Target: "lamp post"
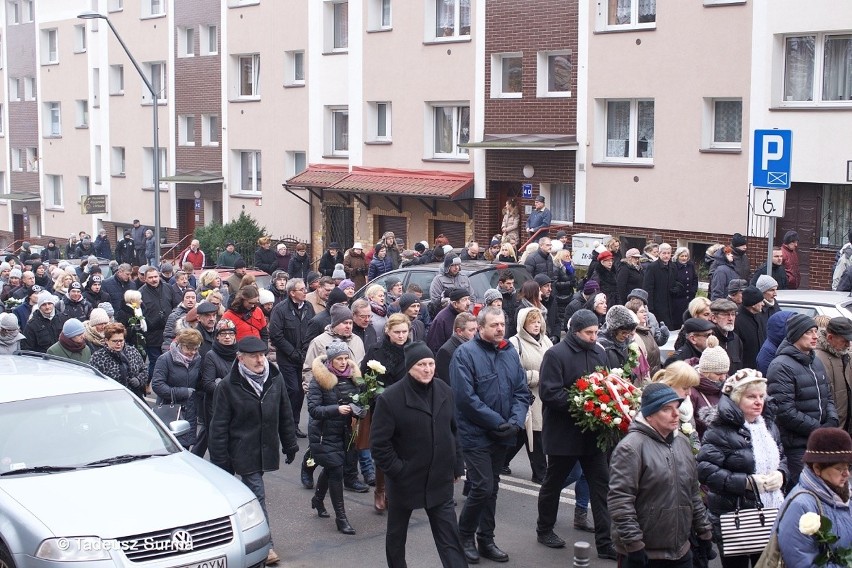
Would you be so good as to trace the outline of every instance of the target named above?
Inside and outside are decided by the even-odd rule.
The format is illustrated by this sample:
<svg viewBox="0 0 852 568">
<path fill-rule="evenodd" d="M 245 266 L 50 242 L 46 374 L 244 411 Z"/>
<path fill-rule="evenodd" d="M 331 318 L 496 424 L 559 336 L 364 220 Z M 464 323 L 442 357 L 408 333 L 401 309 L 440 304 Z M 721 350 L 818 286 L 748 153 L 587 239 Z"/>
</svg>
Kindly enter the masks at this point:
<svg viewBox="0 0 852 568">
<path fill-rule="evenodd" d="M 154 193 L 154 233 L 155 245 L 154 250 L 157 263 L 160 259 L 160 246 L 161 242 L 160 233 L 160 182 L 159 159 L 158 126 L 158 95 L 152 83 L 145 74 L 137 61 L 108 17 L 96 12 L 86 11 L 77 16 L 81 19 L 100 19 L 105 21 L 132 63 L 152 97 L 153 119 L 153 171 Z"/>
</svg>

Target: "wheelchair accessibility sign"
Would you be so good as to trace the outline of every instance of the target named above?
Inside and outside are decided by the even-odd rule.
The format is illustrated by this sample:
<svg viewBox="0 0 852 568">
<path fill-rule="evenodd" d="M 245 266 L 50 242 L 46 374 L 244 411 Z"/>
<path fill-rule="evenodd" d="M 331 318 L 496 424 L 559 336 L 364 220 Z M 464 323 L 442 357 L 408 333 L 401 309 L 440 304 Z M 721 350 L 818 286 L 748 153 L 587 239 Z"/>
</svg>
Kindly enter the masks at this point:
<svg viewBox="0 0 852 568">
<path fill-rule="evenodd" d="M 784 217 L 786 191 L 777 189 L 754 188 L 752 200 L 753 213 L 758 216 L 774 217 L 779 218 Z"/>
</svg>

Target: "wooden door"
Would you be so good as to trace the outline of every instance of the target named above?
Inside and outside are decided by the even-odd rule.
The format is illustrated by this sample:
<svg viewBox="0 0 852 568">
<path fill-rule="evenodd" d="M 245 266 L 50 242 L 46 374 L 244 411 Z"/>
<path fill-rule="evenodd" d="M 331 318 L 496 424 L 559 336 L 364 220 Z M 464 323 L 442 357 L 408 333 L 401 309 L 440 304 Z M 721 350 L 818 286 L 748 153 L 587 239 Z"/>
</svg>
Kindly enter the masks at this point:
<svg viewBox="0 0 852 568">
<path fill-rule="evenodd" d="M 178 230 L 180 239 L 190 234 L 194 234 L 196 223 L 195 218 L 196 212 L 194 199 L 177 199 L 178 225 Z"/>
<path fill-rule="evenodd" d="M 777 220 L 775 239 L 778 244 L 782 243 L 785 232 L 792 230 L 797 232 L 799 237 L 798 255 L 799 255 L 801 277 L 800 290 L 809 288 L 810 255 L 813 248 L 818 245 L 822 190 L 822 184 L 794 183 L 786 195 L 785 214 L 783 218 Z"/>
</svg>

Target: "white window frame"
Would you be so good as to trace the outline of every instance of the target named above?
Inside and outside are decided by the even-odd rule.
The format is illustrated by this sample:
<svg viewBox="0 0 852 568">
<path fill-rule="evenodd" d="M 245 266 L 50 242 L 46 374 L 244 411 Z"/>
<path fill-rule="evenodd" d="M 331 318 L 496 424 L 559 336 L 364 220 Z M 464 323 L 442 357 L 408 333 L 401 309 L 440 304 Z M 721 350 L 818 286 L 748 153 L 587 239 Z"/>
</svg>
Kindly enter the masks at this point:
<svg viewBox="0 0 852 568">
<path fill-rule="evenodd" d="M 552 51 L 541 51 L 537 53 L 537 88 L 536 96 L 540 98 L 568 98 L 572 96 L 572 91 L 570 87 L 570 81 L 573 80 L 573 69 L 572 50 L 556 50 Z M 562 91 L 550 91 L 550 57 L 567 57 L 571 67 L 569 83 L 569 89 Z"/>
<path fill-rule="evenodd" d="M 428 133 L 427 148 L 427 157 L 431 159 L 444 160 L 462 160 L 469 161 L 469 149 L 460 147 L 459 144 L 468 142 L 471 130 L 470 102 L 433 102 L 428 105 L 427 127 L 423 130 Z M 453 109 L 451 117 L 452 141 L 452 150 L 448 152 L 441 152 L 436 149 L 436 139 L 438 135 L 437 125 L 438 113 L 446 108 Z M 463 120 L 465 107 L 467 111 L 468 123 L 466 132 L 464 131 Z"/>
<path fill-rule="evenodd" d="M 57 28 L 41 29 L 41 59 L 42 65 L 55 65 L 59 63 L 59 53 L 58 32 Z"/>
<path fill-rule="evenodd" d="M 123 11 L 124 7 L 124 0 L 108 0 L 108 4 L 107 8 L 108 12 L 116 12 Z"/>
<path fill-rule="evenodd" d="M 22 100 L 22 78 L 18 77 L 11 77 L 9 80 L 9 101 L 18 101 Z"/>
<path fill-rule="evenodd" d="M 17 25 L 21 23 L 21 5 L 19 0 L 12 0 L 7 3 L 7 23 L 10 25 Z"/>
<path fill-rule="evenodd" d="M 85 53 L 87 50 L 87 32 L 85 24 L 74 25 L 74 53 Z"/>
<path fill-rule="evenodd" d="M 825 48 L 827 39 L 833 37 L 847 38 L 852 36 L 852 32 L 847 31 L 839 33 L 826 33 L 828 32 L 788 34 L 781 36 L 780 47 L 781 68 L 780 87 L 776 96 L 780 107 L 822 107 L 849 108 L 852 104 L 852 98 L 847 100 L 839 99 L 835 100 L 823 98 L 825 63 Z M 787 69 L 788 65 L 787 58 L 787 41 L 793 38 L 804 38 L 807 37 L 814 37 L 814 58 L 811 64 L 813 76 L 811 82 L 811 100 L 786 100 Z M 852 83 L 852 71 L 846 81 Z"/>
<path fill-rule="evenodd" d="M 285 154 L 285 171 L 288 178 L 296 175 L 307 169 L 307 153 L 304 151 L 287 151 Z"/>
<path fill-rule="evenodd" d="M 228 0 L 228 8 L 237 8 L 247 6 L 252 6 L 260 4 L 260 0 Z"/>
<path fill-rule="evenodd" d="M 141 5 L 141 19 L 162 17 L 166 15 L 166 0 L 142 0 Z"/>
<path fill-rule="evenodd" d="M 39 163 L 40 159 L 37 147 L 30 147 L 26 149 L 25 157 L 26 155 L 26 171 L 31 172 L 39 172 Z"/>
<path fill-rule="evenodd" d="M 605 163 L 642 164 L 652 165 L 655 157 L 643 157 L 637 156 L 638 150 L 638 104 L 648 102 L 656 103 L 654 98 L 628 98 L 599 99 L 596 102 L 596 139 L 600 140 L 597 150 L 598 162 Z M 608 104 L 617 102 L 629 102 L 628 151 L 628 156 L 607 156 L 608 150 L 608 141 L 607 137 L 608 127 Z M 651 142 L 655 145 L 655 135 Z M 651 154 L 655 152 L 652 146 Z"/>
<path fill-rule="evenodd" d="M 92 92 L 91 90 L 92 101 L 91 108 L 100 108 L 100 70 L 97 66 L 92 69 Z"/>
<path fill-rule="evenodd" d="M 216 55 L 219 53 L 218 40 L 218 26 L 214 24 L 209 24 L 200 26 L 200 54 L 204 56 L 209 55 Z"/>
<path fill-rule="evenodd" d="M 494 53 L 491 57 L 491 91 L 490 89 L 491 98 L 522 98 L 523 94 L 523 56 L 522 52 L 509 52 L 505 53 Z M 521 79 L 520 90 L 516 91 L 503 91 L 504 68 L 504 61 L 512 59 L 520 59 L 521 63 Z"/>
<path fill-rule="evenodd" d="M 110 163 L 111 167 L 111 177 L 126 177 L 126 151 L 125 147 L 117 146 L 113 146 L 111 149 Z"/>
<path fill-rule="evenodd" d="M 369 0 L 368 9 L 368 31 L 388 31 L 392 29 L 392 0 Z"/>
<path fill-rule="evenodd" d="M 196 27 L 178 27 L 178 50 L 177 57 L 182 58 L 191 57 L 195 57 L 195 43 Z"/>
<path fill-rule="evenodd" d="M 143 63 L 143 69 L 151 83 L 157 93 L 158 105 L 165 105 L 168 103 L 167 98 L 168 94 L 167 83 L 167 67 L 165 61 L 154 61 Z M 143 106 L 152 104 L 151 94 L 143 84 L 142 91 Z"/>
<path fill-rule="evenodd" d="M 44 127 L 44 137 L 53 138 L 62 136 L 61 119 L 61 102 L 52 101 L 43 103 L 44 107 L 44 119 L 43 123 Z"/>
<path fill-rule="evenodd" d="M 34 21 L 35 12 L 33 0 L 22 0 L 22 11 L 21 13 L 22 23 L 28 23 Z"/>
<path fill-rule="evenodd" d="M 24 100 L 31 101 L 36 100 L 37 90 L 36 80 L 35 77 L 24 77 Z"/>
<path fill-rule="evenodd" d="M 6 171 L 0 171 L 0 195 L 5 195 L 9 193 L 8 187 L 6 183 Z"/>
<path fill-rule="evenodd" d="M 549 183 L 541 182 L 539 190 L 541 195 L 545 197 L 548 205 L 552 212 L 552 220 L 556 222 L 573 223 L 576 210 L 576 189 L 573 183 L 565 182 Z M 556 196 L 557 186 L 566 186 L 565 189 L 569 194 L 568 218 L 559 217 L 561 212 L 558 206 L 559 204 Z"/>
<path fill-rule="evenodd" d="M 238 194 L 253 194 L 260 195 L 262 192 L 262 156 L 260 150 L 235 150 L 232 152 L 234 162 L 235 182 L 233 186 Z M 248 163 L 250 169 L 246 176 L 243 175 L 243 164 L 245 159 Z M 244 185 L 244 178 L 248 186 Z"/>
<path fill-rule="evenodd" d="M 23 172 L 25 169 L 25 163 L 26 157 L 25 151 L 21 148 L 11 148 L 11 161 L 10 170 L 17 172 Z"/>
<path fill-rule="evenodd" d="M 143 172 L 142 187 L 146 189 L 154 189 L 154 178 L 153 147 L 143 147 Z M 159 147 L 159 179 L 167 175 L 168 159 L 167 148 Z M 168 187 L 166 183 L 160 182 L 161 190 Z"/>
<path fill-rule="evenodd" d="M 46 174 L 45 177 L 46 189 L 45 191 L 47 204 L 46 207 L 50 209 L 64 209 L 63 180 L 63 175 Z"/>
<path fill-rule="evenodd" d="M 327 108 L 327 132 L 326 155 L 330 157 L 348 157 L 349 153 L 350 132 L 349 123 L 349 111 L 348 106 L 332 106 Z M 338 136 L 340 134 L 344 137 L 342 143 L 338 146 Z M 345 132 L 341 132 L 343 124 L 340 122 L 345 120 Z"/>
<path fill-rule="evenodd" d="M 425 4 L 426 10 L 425 20 L 426 26 L 425 39 L 430 42 L 455 41 L 466 41 L 470 39 L 473 20 L 472 7 L 475 0 L 427 0 Z M 451 16 L 438 16 L 438 11 L 442 4 L 445 10 L 451 10 Z M 468 25 L 463 26 L 461 20 L 465 12 L 467 12 Z M 441 34 L 437 31 L 441 24 Z"/>
<path fill-rule="evenodd" d="M 202 114 L 202 146 L 216 147 L 220 145 L 220 118 L 218 115 L 206 114 Z"/>
<path fill-rule="evenodd" d="M 598 11 L 596 23 L 596 31 L 603 31 L 656 29 L 656 0 L 601 0 L 598 5 L 602 8 Z M 623 23 L 610 23 L 610 9 L 617 6 L 618 2 L 630 2 L 630 7 L 629 20 Z M 650 22 L 640 22 L 639 9 L 640 3 L 654 1 L 654 21 Z"/>
<path fill-rule="evenodd" d="M 87 196 L 91 194 L 91 185 L 89 176 L 77 176 L 78 184 L 78 194 L 81 198 Z"/>
<path fill-rule="evenodd" d="M 704 98 L 702 133 L 702 149 L 709 150 L 742 150 L 742 123 L 743 103 L 742 98 L 734 97 L 720 97 L 718 98 Z M 722 102 L 740 102 L 740 115 L 741 125 L 739 142 L 728 142 L 716 141 L 716 132 L 715 121 L 717 109 L 717 103 Z"/>
<path fill-rule="evenodd" d="M 178 115 L 178 144 L 181 146 L 195 146 L 195 115 Z"/>
<path fill-rule="evenodd" d="M 90 119 L 89 112 L 89 101 L 86 99 L 76 100 L 75 111 L 75 128 L 88 128 Z"/>
<path fill-rule="evenodd" d="M 348 52 L 349 21 L 348 16 L 348 0 L 341 1 L 327 2 L 327 5 L 330 10 L 329 47 L 331 52 Z"/>
<path fill-rule="evenodd" d="M 386 143 L 392 141 L 392 103 L 388 101 L 375 101 L 373 102 L 368 102 L 368 121 L 369 129 L 368 134 L 370 142 L 379 142 Z M 383 119 L 384 123 L 384 132 L 379 128 Z"/>
<path fill-rule="evenodd" d="M 306 85 L 305 78 L 305 50 L 293 50 L 285 52 L 285 80 L 284 85 L 290 87 Z M 301 78 L 298 77 L 297 72 L 301 67 Z"/>
<path fill-rule="evenodd" d="M 97 186 L 102 184 L 102 145 L 94 145 L 94 155 L 93 159 L 94 163 L 93 171 L 94 175 L 94 182 Z"/>
<path fill-rule="evenodd" d="M 261 96 L 261 87 L 260 68 L 261 59 L 259 53 L 249 53 L 234 56 L 236 67 L 236 87 L 235 98 L 239 100 L 260 100 Z M 251 73 L 248 92 L 244 92 L 244 72 Z M 248 68 L 244 67 L 249 64 Z"/>
<path fill-rule="evenodd" d="M 125 94 L 124 72 L 124 68 L 123 64 L 114 64 L 109 66 L 109 92 L 110 96 L 121 96 Z"/>
</svg>

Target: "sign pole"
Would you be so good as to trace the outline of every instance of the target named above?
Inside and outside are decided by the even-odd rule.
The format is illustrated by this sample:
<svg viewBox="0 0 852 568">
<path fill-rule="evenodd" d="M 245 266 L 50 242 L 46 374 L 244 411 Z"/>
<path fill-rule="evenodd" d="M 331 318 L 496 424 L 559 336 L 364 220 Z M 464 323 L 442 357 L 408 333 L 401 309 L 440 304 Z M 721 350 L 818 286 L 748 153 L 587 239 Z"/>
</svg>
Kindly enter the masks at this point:
<svg viewBox="0 0 852 568">
<path fill-rule="evenodd" d="M 776 217 L 769 217 L 769 223 L 768 246 L 767 259 L 766 272 L 767 276 L 772 277 L 772 273 L 773 245 L 774 236 L 776 229 Z"/>
</svg>

